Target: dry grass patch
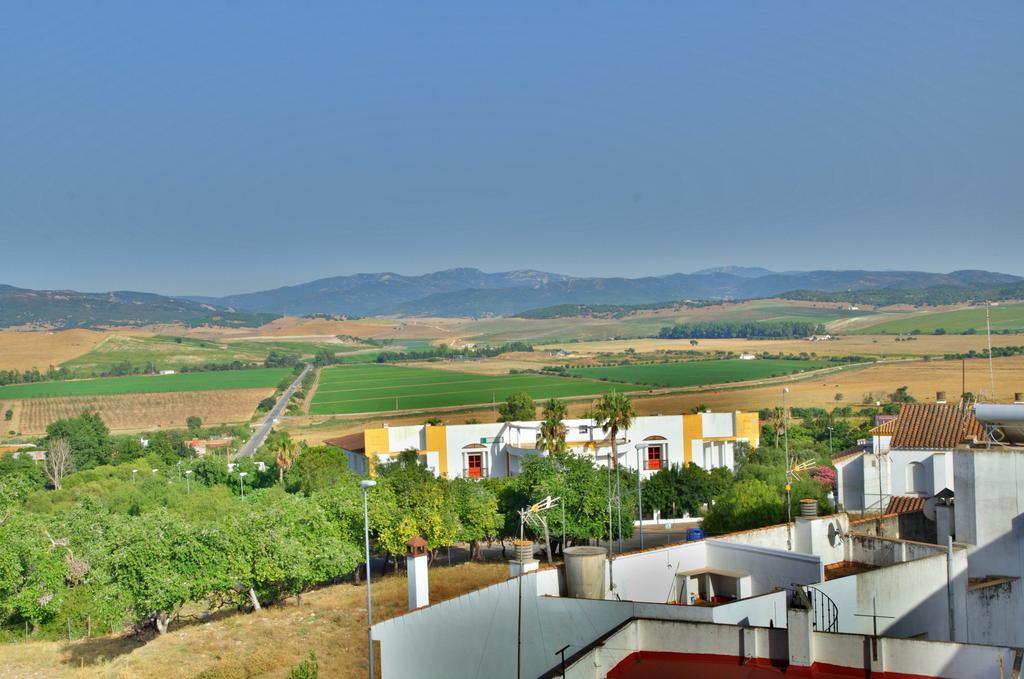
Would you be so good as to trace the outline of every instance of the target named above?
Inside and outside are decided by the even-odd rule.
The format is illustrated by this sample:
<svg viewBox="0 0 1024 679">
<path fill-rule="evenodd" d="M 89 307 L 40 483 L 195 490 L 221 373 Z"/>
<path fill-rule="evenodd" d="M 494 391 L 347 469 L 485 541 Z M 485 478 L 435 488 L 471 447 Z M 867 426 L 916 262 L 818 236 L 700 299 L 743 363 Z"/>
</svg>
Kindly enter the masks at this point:
<svg viewBox="0 0 1024 679">
<path fill-rule="evenodd" d="M 815 352 L 820 356 L 864 355 L 869 356 L 901 356 L 942 355 L 948 353 L 962 353 L 972 350 L 981 351 L 987 347 L 987 340 L 984 335 L 921 335 L 910 341 L 897 342 L 894 335 L 847 335 L 833 341 L 813 342 L 801 339 L 785 340 L 701 339 L 696 346 L 691 346 L 688 340 L 644 339 L 570 343 L 556 345 L 571 353 L 588 355 L 605 352 L 620 353 L 631 347 L 641 353 L 663 350 L 712 352 L 721 351 L 760 353 L 788 353 Z M 1024 345 L 1024 335 L 993 335 L 992 342 L 994 347 Z"/>
<path fill-rule="evenodd" d="M 215 621 L 175 627 L 165 636 L 142 643 L 130 637 L 110 636 L 68 643 L 52 642 L 28 642 L 0 646 L 0 677 L 47 677 L 129 679 L 146 677 L 224 679 L 286 676 L 289 669 L 315 652 L 324 678 L 366 676 L 366 625 L 365 588 L 344 583 L 304 595 L 301 608 L 292 600 L 256 613 L 230 615 Z M 433 568 L 430 572 L 430 600 L 435 603 L 507 579 L 508 569 L 504 562 Z M 374 619 L 384 620 L 406 612 L 407 582 L 403 573 L 374 580 Z"/>
<path fill-rule="evenodd" d="M 58 331 L 28 331 L 0 330 L 0 369 L 11 369 L 26 370 L 34 367 L 44 371 L 51 365 L 55 366 L 89 352 L 109 337 L 114 336 L 113 332 L 79 329 Z M 130 331 L 122 334 L 147 335 L 151 333 Z"/>
<path fill-rule="evenodd" d="M 10 401 L 3 408 L 11 408 L 14 414 L 11 422 L 0 422 L 5 431 L 13 430 L 27 435 L 45 433 L 46 426 L 54 420 L 76 416 L 87 410 L 95 410 L 113 432 L 125 432 L 184 427 L 186 417 L 197 414 L 206 425 L 234 423 L 248 421 L 252 416 L 259 401 L 273 393 L 273 388 L 258 388 L 164 393 L 22 399 Z"/>
</svg>

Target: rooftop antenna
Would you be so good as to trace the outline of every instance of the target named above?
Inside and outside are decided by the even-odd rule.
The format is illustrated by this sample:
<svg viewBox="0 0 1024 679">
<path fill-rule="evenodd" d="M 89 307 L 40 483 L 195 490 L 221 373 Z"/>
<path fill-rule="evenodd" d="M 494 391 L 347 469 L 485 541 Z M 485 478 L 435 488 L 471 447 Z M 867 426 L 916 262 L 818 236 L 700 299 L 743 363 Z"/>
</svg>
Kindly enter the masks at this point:
<svg viewBox="0 0 1024 679">
<path fill-rule="evenodd" d="M 520 540 L 524 540 L 524 527 L 528 523 L 532 526 L 538 526 L 542 528 L 544 534 L 548 565 L 552 563 L 551 545 L 547 520 L 545 515 L 540 512 L 550 509 L 559 503 L 560 497 L 552 498 L 550 495 L 542 500 L 530 506 L 518 511 L 521 520 L 520 531 Z"/>
<path fill-rule="evenodd" d="M 986 301 L 986 317 L 988 348 L 988 357 L 990 377 L 990 383 L 991 397 L 992 403 L 996 401 L 994 382 L 993 357 L 992 347 L 991 328 L 990 313 L 991 301 Z"/>
</svg>

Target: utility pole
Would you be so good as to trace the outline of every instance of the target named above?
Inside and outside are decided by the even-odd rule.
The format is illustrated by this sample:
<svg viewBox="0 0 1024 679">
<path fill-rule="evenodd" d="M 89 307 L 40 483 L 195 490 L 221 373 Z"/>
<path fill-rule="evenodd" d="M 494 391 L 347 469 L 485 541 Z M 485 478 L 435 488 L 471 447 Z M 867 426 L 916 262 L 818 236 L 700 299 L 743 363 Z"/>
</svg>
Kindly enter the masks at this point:
<svg viewBox="0 0 1024 679">
<path fill-rule="evenodd" d="M 376 481 L 370 479 L 361 481 L 364 498 L 364 532 L 366 568 L 367 602 L 367 618 L 368 658 L 369 678 L 374 679 L 374 659 L 372 639 L 372 627 L 373 623 L 372 614 L 371 563 L 370 553 L 368 509 L 368 490 L 376 485 Z"/>
<path fill-rule="evenodd" d="M 642 551 L 644 548 L 643 515 L 640 472 L 641 468 L 641 452 L 644 448 L 643 444 L 636 444 L 637 458 L 637 482 L 638 504 L 639 529 L 640 541 L 640 547 Z"/>
<path fill-rule="evenodd" d="M 787 550 L 792 551 L 791 502 L 791 492 L 790 471 L 792 466 L 790 459 L 788 443 L 788 410 L 787 395 L 789 392 L 789 387 L 784 387 L 783 392 L 783 412 L 785 457 L 786 465 L 786 483 L 785 487 L 786 491 L 787 527 Z"/>
</svg>

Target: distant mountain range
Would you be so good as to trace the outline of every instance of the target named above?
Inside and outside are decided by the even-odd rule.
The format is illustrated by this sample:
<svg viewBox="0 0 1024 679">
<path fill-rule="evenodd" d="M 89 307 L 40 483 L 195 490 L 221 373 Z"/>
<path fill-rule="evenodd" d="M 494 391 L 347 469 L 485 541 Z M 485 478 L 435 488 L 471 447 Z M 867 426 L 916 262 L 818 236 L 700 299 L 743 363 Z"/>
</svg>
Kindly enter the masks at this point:
<svg viewBox="0 0 1024 679">
<path fill-rule="evenodd" d="M 304 284 L 218 298 L 189 298 L 236 309 L 294 315 L 317 313 L 362 315 L 460 316 L 511 315 L 535 308 L 566 304 L 643 304 L 676 300 L 734 300 L 773 296 L 794 290 L 836 292 L 889 288 L 912 289 L 946 286 L 962 287 L 1003 285 L 1024 281 L 1018 276 L 974 270 L 957 271 L 947 274 L 906 271 L 816 271 L 779 273 L 753 267 L 719 267 L 691 273 L 637 278 L 574 277 L 530 270 L 488 273 L 471 268 L 452 269 L 418 276 L 406 276 L 394 273 L 362 274 L 321 279 Z"/>
<path fill-rule="evenodd" d="M 0 327 L 27 326 L 58 328 L 146 325 L 157 323 L 180 323 L 188 325 L 259 326 L 275 318 L 276 314 L 240 312 L 213 305 L 147 293 L 124 291 L 101 293 L 83 293 L 72 291 L 40 291 L 23 289 L 0 284 Z"/>
<path fill-rule="evenodd" d="M 0 285 L 0 327 L 35 325 L 53 327 L 79 327 L 179 322 L 191 325 L 257 325 L 280 315 L 336 314 L 354 316 L 393 315 L 426 316 L 505 316 L 543 307 L 563 305 L 615 305 L 648 304 L 681 300 L 736 300 L 784 295 L 802 299 L 856 299 L 858 291 L 943 289 L 943 299 L 970 298 L 973 290 L 989 291 L 1024 283 L 1023 277 L 976 270 L 956 271 L 948 274 L 907 271 L 826 270 L 779 273 L 760 268 L 724 266 L 689 273 L 637 278 L 576 277 L 530 270 L 486 273 L 474 268 L 458 268 L 416 276 L 387 273 L 358 274 L 321 279 L 298 285 L 223 297 L 171 297 L 139 292 L 82 293 L 71 291 L 35 291 Z M 927 295 L 911 295 L 912 299 L 927 300 Z"/>
</svg>

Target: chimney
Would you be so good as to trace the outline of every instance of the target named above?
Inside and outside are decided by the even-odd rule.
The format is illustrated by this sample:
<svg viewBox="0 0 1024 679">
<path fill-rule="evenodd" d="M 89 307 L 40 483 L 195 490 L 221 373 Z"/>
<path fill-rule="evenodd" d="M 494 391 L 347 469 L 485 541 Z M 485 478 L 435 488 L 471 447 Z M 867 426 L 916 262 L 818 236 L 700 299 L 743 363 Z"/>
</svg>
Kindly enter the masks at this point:
<svg viewBox="0 0 1024 679">
<path fill-rule="evenodd" d="M 429 605 L 428 563 L 427 548 L 427 542 L 421 537 L 417 535 L 406 542 L 407 550 L 408 599 L 409 610 L 414 610 Z"/>
<path fill-rule="evenodd" d="M 936 404 L 946 404 L 946 391 L 936 391 Z"/>
</svg>

